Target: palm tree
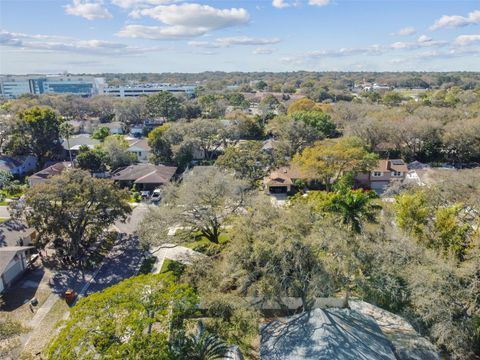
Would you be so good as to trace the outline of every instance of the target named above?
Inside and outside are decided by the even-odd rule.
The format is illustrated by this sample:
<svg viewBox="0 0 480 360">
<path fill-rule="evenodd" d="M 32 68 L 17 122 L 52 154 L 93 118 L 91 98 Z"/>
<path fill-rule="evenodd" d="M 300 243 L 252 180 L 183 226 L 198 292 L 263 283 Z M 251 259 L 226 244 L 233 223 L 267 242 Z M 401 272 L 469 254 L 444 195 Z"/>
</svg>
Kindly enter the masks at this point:
<svg viewBox="0 0 480 360">
<path fill-rule="evenodd" d="M 354 233 L 360 233 L 362 228 L 363 221 L 374 222 L 378 211 L 381 207 L 379 205 L 375 204 L 373 200 L 379 196 L 373 191 L 366 191 L 362 189 L 353 190 L 347 189 L 349 190 L 340 190 L 332 197 L 331 201 L 327 207 L 327 210 L 339 214 L 342 220 L 342 223 L 349 226 Z"/>
<path fill-rule="evenodd" d="M 205 331 L 203 322 L 199 321 L 197 325 L 197 331 L 195 335 L 191 335 L 186 339 L 185 354 L 185 358 L 191 360 L 208 360 L 223 359 L 225 358 L 229 348 L 225 342 L 215 335 Z"/>
<path fill-rule="evenodd" d="M 63 122 L 60 126 L 60 135 L 66 140 L 69 151 L 69 156 L 72 167 L 74 166 L 72 155 L 70 148 L 70 145 L 69 140 L 74 131 L 74 129 L 72 125 L 67 122 Z"/>
</svg>

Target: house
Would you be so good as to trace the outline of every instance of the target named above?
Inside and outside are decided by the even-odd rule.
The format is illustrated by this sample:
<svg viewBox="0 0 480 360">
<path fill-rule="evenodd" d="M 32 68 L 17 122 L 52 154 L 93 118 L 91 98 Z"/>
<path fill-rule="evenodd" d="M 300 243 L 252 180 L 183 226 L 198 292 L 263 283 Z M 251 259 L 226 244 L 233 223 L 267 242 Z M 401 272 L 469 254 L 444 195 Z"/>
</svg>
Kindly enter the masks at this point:
<svg viewBox="0 0 480 360">
<path fill-rule="evenodd" d="M 271 360 L 277 359 L 290 360 L 305 359 L 303 360 L 331 359 L 354 360 L 362 359 L 377 360 L 397 360 L 391 344 L 373 319 L 354 310 L 334 308 L 330 309 L 318 309 L 270 322 L 262 327 L 261 332 L 260 359 Z"/>
<path fill-rule="evenodd" d="M 136 155 L 139 161 L 148 161 L 149 156 L 150 156 L 151 149 L 149 145 L 148 144 L 148 139 L 144 138 L 143 139 L 133 138 L 129 138 L 127 137 L 126 139 L 129 144 L 129 146 L 128 151 Z"/>
<path fill-rule="evenodd" d="M 0 247 L 0 294 L 6 289 L 25 272 L 29 264 L 30 255 L 35 248 L 32 246 L 11 246 L 7 247 Z"/>
<path fill-rule="evenodd" d="M 114 121 L 116 122 L 98 124 L 100 125 L 97 127 L 100 128 L 105 127 L 109 129 L 110 133 L 111 134 L 115 134 L 120 135 L 124 134 L 125 123 L 118 121 Z"/>
<path fill-rule="evenodd" d="M 86 146 L 91 149 L 100 144 L 99 140 L 91 138 L 89 134 L 78 134 L 71 137 L 67 139 L 62 139 L 62 145 L 66 153 L 65 156 L 67 159 L 69 155 L 68 152 L 71 151 L 73 158 L 77 154 L 81 146 Z"/>
<path fill-rule="evenodd" d="M 69 162 L 65 161 L 63 162 L 59 162 L 55 163 L 36 173 L 32 175 L 28 178 L 29 186 L 31 187 L 44 182 L 49 178 L 53 176 L 61 174 L 64 171 L 73 165 Z"/>
<path fill-rule="evenodd" d="M 121 169 L 112 174 L 112 179 L 122 187 L 130 187 L 134 185 L 136 186 L 137 190 L 152 190 L 169 183 L 177 171 L 177 167 L 173 167 L 162 165 L 157 165 L 146 163 L 141 164 L 131 165 Z"/>
<path fill-rule="evenodd" d="M 142 137 L 144 134 L 144 126 L 142 125 L 135 125 L 130 128 L 130 135 L 137 138 Z"/>
<path fill-rule="evenodd" d="M 0 156 L 0 169 L 8 172 L 14 176 L 19 176 L 21 177 L 35 170 L 37 163 L 37 158 L 31 154 L 26 156 Z"/>
<path fill-rule="evenodd" d="M 149 119 L 144 120 L 144 131 L 147 133 L 156 128 L 161 126 L 166 122 L 166 118 L 160 117 L 159 118 Z"/>
<path fill-rule="evenodd" d="M 290 193 L 295 189 L 295 183 L 299 180 L 304 179 L 299 169 L 289 166 L 291 167 L 282 167 L 270 173 L 263 181 L 265 191 L 267 194 Z"/>
<path fill-rule="evenodd" d="M 355 178 L 357 185 L 364 187 L 370 188 L 378 193 L 382 193 L 391 183 L 397 181 L 401 182 L 405 179 L 408 172 L 407 166 L 403 160 L 399 159 L 393 159 L 389 160 L 379 160 L 376 167 L 367 173 L 358 173 Z"/>
<path fill-rule="evenodd" d="M 260 358 L 267 360 L 281 359 L 286 360 L 304 360 L 330 359 L 353 360 L 361 359 L 376 360 L 410 360 L 414 359 L 431 360 L 440 360 L 440 356 L 433 344 L 416 332 L 414 328 L 402 317 L 365 302 L 356 300 L 348 302 L 348 308 L 340 307 L 331 301 L 323 302 L 316 299 L 310 311 L 284 315 L 261 326 Z"/>
</svg>

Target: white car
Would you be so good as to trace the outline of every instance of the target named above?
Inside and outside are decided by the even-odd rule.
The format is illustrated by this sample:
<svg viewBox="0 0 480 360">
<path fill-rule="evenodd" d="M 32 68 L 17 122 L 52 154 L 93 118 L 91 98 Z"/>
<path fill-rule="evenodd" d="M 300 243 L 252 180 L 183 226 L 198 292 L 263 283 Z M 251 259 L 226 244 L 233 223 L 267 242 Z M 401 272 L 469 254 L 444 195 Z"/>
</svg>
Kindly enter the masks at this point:
<svg viewBox="0 0 480 360">
<path fill-rule="evenodd" d="M 151 198 L 151 202 L 154 203 L 158 203 L 160 201 L 161 197 L 161 193 L 160 189 L 155 189 L 152 194 Z"/>
</svg>

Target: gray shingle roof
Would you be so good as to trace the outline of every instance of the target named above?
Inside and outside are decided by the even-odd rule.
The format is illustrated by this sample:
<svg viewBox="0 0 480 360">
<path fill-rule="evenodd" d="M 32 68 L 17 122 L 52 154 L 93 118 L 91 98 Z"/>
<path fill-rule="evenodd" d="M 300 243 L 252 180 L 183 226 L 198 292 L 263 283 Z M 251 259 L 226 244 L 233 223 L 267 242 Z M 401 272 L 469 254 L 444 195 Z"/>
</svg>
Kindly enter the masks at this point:
<svg viewBox="0 0 480 360">
<path fill-rule="evenodd" d="M 349 360 L 396 360 L 390 341 L 384 335 L 375 321 L 371 318 L 356 311 L 348 309 L 316 309 L 311 311 L 279 320 L 272 321 L 261 328 L 261 343 L 260 356 L 262 360 L 318 360 L 322 359 Z"/>
<path fill-rule="evenodd" d="M 169 182 L 176 172 L 177 168 L 163 165 L 145 164 L 138 164 L 134 165 L 131 165 L 116 172 L 112 175 L 112 179 L 118 181 L 132 181 L 138 184 L 164 184 Z"/>
<path fill-rule="evenodd" d="M 29 246 L 21 247 L 16 246 L 12 247 L 6 247 L 0 248 L 0 274 L 4 274 L 3 273 L 10 262 L 16 254 L 20 252 L 29 250 L 34 248 L 33 246 Z"/>
</svg>

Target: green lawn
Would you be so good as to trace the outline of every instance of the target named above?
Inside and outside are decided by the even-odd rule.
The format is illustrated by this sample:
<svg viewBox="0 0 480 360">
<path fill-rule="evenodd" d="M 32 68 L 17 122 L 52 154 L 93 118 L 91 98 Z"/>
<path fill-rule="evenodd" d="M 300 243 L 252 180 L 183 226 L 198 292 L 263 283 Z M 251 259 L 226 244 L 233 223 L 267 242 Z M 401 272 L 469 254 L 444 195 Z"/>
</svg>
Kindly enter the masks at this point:
<svg viewBox="0 0 480 360">
<path fill-rule="evenodd" d="M 169 259 L 164 259 L 164 261 L 160 270 L 160 273 L 164 273 L 171 272 L 175 277 L 179 278 L 183 273 L 185 269 L 186 265 L 183 264 L 177 261 Z"/>
<path fill-rule="evenodd" d="M 229 240 L 228 234 L 224 233 L 219 236 L 219 244 L 211 243 L 205 236 L 196 235 L 194 241 L 188 243 L 183 245 L 184 246 L 191 249 L 206 255 L 211 256 L 220 253 L 223 247 L 222 245 L 226 244 Z"/>
</svg>

